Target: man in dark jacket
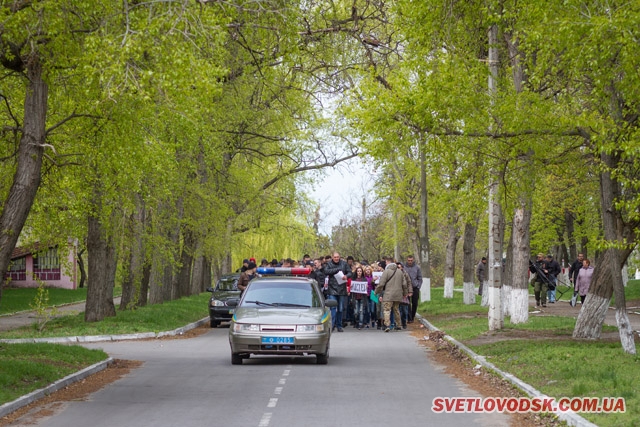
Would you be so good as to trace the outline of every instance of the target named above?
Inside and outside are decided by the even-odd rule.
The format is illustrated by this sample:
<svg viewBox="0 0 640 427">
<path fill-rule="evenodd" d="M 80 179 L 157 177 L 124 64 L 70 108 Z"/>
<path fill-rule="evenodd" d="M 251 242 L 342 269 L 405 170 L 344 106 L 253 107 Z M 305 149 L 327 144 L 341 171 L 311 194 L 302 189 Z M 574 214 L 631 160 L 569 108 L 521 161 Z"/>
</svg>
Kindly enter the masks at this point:
<svg viewBox="0 0 640 427">
<path fill-rule="evenodd" d="M 338 329 L 338 332 L 343 332 L 342 321 L 343 312 L 346 308 L 347 292 L 347 279 L 351 278 L 352 274 L 351 270 L 345 260 L 341 259 L 338 252 L 334 252 L 330 261 L 326 263 L 323 269 L 324 274 L 328 277 L 327 299 L 337 300 L 339 306 L 331 308 L 332 318 L 332 330 Z"/>
<path fill-rule="evenodd" d="M 545 273 L 549 279 L 550 282 L 548 292 L 548 298 L 550 303 L 555 303 L 556 299 L 556 292 L 555 288 L 557 284 L 557 276 L 561 273 L 561 268 L 558 262 L 554 260 L 552 255 L 548 254 L 546 259 L 545 268 L 546 266 Z"/>
<path fill-rule="evenodd" d="M 323 257 L 314 260 L 314 264 L 312 272 L 310 274 L 310 278 L 315 279 L 319 286 L 323 291 L 326 298 L 326 290 L 324 289 L 325 283 L 325 275 L 323 271 Z"/>
<path fill-rule="evenodd" d="M 575 285 L 577 277 L 579 273 L 579 271 L 582 267 L 583 266 L 584 254 L 580 253 L 579 253 L 577 258 L 571 265 L 569 269 L 569 279 L 571 283 Z"/>
<path fill-rule="evenodd" d="M 545 272 L 544 273 L 545 267 L 544 256 L 541 252 L 536 256 L 536 261 L 530 264 L 530 272 L 536 274 L 534 285 L 534 292 L 536 303 L 536 307 L 546 307 L 546 302 L 548 290 L 548 279 Z"/>
<path fill-rule="evenodd" d="M 409 276 L 411 280 L 412 288 L 411 309 L 409 319 L 409 323 L 413 322 L 416 314 L 419 302 L 420 296 L 420 289 L 422 285 L 422 275 L 420 267 L 415 263 L 415 259 L 412 254 L 406 258 L 406 262 L 407 260 L 404 270 Z"/>
</svg>

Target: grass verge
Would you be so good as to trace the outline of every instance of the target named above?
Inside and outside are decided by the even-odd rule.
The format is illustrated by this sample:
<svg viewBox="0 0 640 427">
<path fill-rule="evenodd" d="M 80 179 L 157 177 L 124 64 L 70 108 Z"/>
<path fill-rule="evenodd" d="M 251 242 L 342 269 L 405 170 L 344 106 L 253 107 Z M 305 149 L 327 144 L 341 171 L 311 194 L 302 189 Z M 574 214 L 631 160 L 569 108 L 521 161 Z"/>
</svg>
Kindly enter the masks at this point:
<svg viewBox="0 0 640 427">
<path fill-rule="evenodd" d="M 443 288 L 434 288 L 431 292 L 432 301 L 422 303 L 419 308 L 423 316 L 440 329 L 464 343 L 501 369 L 514 375 L 544 393 L 555 398 L 570 397 L 621 397 L 625 399 L 626 412 L 609 414 L 579 413 L 582 417 L 602 427 L 617 426 L 640 426 L 640 357 L 623 353 L 618 338 L 604 339 L 597 341 L 575 340 L 571 337 L 576 320 L 570 317 L 540 317 L 530 316 L 528 324 L 512 325 L 505 317 L 505 325 L 502 331 L 488 332 L 487 309 L 476 305 L 463 305 L 461 292 L 454 292 L 454 299 L 443 299 Z M 636 300 L 640 294 L 640 281 L 630 281 L 625 293 L 629 300 Z M 603 333 L 618 331 L 614 326 L 604 326 Z"/>
<path fill-rule="evenodd" d="M 0 315 L 5 314 L 9 314 L 27 310 L 33 310 L 32 306 L 36 297 L 38 288 L 5 288 L 2 292 L 2 298 L 0 302 Z M 50 306 L 56 306 L 71 303 L 86 301 L 87 288 L 73 290 L 53 288 L 47 288 Z"/>
<path fill-rule="evenodd" d="M 31 392 L 44 387 L 64 377 L 108 358 L 107 354 L 100 350 L 91 350 L 83 347 L 52 344 L 0 344 L 0 404 L 7 403 Z"/>
<path fill-rule="evenodd" d="M 26 338 L 72 336 L 103 335 L 123 334 L 147 332 L 158 332 L 172 330 L 201 319 L 208 315 L 207 304 L 210 294 L 202 292 L 202 294 L 160 304 L 142 307 L 135 310 L 117 311 L 116 317 L 109 317 L 99 322 L 89 323 L 84 322 L 84 313 L 60 317 L 49 321 L 42 332 L 37 331 L 34 327 L 30 326 L 0 333 L 0 338 Z"/>
</svg>

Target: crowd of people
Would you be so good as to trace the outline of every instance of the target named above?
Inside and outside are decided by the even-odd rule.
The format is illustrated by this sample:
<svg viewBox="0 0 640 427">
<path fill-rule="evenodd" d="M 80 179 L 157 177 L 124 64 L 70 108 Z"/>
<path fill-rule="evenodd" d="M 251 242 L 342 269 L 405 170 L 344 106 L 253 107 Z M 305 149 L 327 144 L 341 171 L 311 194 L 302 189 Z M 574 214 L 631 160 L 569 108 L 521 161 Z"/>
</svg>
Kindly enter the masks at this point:
<svg viewBox="0 0 640 427">
<path fill-rule="evenodd" d="M 341 332 L 350 325 L 358 329 L 375 329 L 388 331 L 407 329 L 407 324 L 413 322 L 417 311 L 422 283 L 422 273 L 413 256 L 407 256 L 405 264 L 390 257 L 371 263 L 364 259 L 359 261 L 350 256 L 343 258 L 337 251 L 332 254 L 313 259 L 307 254 L 300 261 L 287 258 L 282 260 L 261 258 L 260 267 L 307 267 L 311 269 L 310 276 L 315 279 L 322 288 L 325 298 L 336 300 L 338 305 L 332 308 L 332 329 Z M 558 275 L 563 270 L 553 256 L 539 253 L 535 261 L 530 263 L 530 272 L 532 273 L 536 308 L 547 307 L 547 302 L 555 304 Z M 581 253 L 569 268 L 568 275 L 576 296 L 584 303 L 591 281 L 594 269 L 590 261 Z M 243 291 L 251 279 L 255 278 L 258 265 L 255 258 L 243 259 L 243 266 L 238 270 L 242 273 L 238 282 L 238 289 Z M 487 260 L 484 256 L 476 266 L 476 276 L 480 284 L 478 294 L 482 296 L 487 278 Z M 361 285 L 356 293 L 351 291 L 352 281 L 361 284 L 366 283 L 366 289 Z"/>
<path fill-rule="evenodd" d="M 314 259 L 305 254 L 302 260 L 283 259 L 279 261 L 274 258 L 270 263 L 265 257 L 261 260 L 260 267 L 307 267 L 311 269 L 310 275 L 321 287 L 326 298 L 336 300 L 338 307 L 332 307 L 332 329 L 342 333 L 345 327 L 350 326 L 359 329 L 374 329 L 388 331 L 406 329 L 408 324 L 414 321 L 419 301 L 419 291 L 422 284 L 422 273 L 413 256 L 408 256 L 405 264 L 389 257 L 370 263 L 366 260 L 356 260 L 351 255 L 343 259 L 337 251 L 332 254 Z M 243 259 L 243 265 L 239 270 L 241 274 L 237 287 L 243 292 L 250 280 L 255 277 L 258 265 L 255 258 Z M 362 285 L 352 292 L 352 283 Z"/>
</svg>

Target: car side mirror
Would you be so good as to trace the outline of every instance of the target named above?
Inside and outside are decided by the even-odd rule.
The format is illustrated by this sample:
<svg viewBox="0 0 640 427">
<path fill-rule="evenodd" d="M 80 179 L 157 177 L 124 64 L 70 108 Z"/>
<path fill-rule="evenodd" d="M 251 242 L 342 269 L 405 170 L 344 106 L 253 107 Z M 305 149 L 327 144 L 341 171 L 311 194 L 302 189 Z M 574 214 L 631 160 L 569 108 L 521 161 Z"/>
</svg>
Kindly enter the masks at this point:
<svg viewBox="0 0 640 427">
<path fill-rule="evenodd" d="M 325 307 L 330 307 L 328 308 L 337 307 L 338 305 L 338 301 L 331 299 L 329 300 L 325 300 Z"/>
<path fill-rule="evenodd" d="M 237 299 L 230 299 L 226 301 L 226 305 L 232 307 L 237 307 L 239 300 Z"/>
<path fill-rule="evenodd" d="M 211 287 L 209 287 L 205 289 L 207 290 L 205 291 L 210 292 L 214 292 L 214 289 Z"/>
</svg>

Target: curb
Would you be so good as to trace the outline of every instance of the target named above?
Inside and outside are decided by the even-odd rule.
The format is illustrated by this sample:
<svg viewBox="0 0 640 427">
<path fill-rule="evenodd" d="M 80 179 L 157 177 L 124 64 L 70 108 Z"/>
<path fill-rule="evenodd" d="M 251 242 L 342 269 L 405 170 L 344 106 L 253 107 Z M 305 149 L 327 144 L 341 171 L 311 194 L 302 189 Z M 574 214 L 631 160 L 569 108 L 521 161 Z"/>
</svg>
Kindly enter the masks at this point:
<svg viewBox="0 0 640 427">
<path fill-rule="evenodd" d="M 129 334 L 113 335 L 83 336 L 58 337 L 40 338 L 8 339 L 0 339 L 0 343 L 13 344 L 36 343 L 71 344 L 78 343 L 89 343 L 115 341 L 144 339 L 153 338 L 160 338 L 166 336 L 172 336 L 181 335 L 190 330 L 209 323 L 209 316 L 200 320 L 170 331 L 158 332 L 149 332 Z"/>
<path fill-rule="evenodd" d="M 514 385 L 526 393 L 530 397 L 549 398 L 549 397 L 523 381 L 511 374 L 501 370 L 491 363 L 487 361 L 484 356 L 479 355 L 469 348 L 452 337 L 445 334 L 444 339 L 463 351 L 472 359 L 487 369 L 495 372 L 501 377 Z M 560 420 L 566 422 L 568 426 L 585 427 L 598 427 L 597 425 L 587 420 L 575 413 L 567 412 L 554 411 L 555 416 Z M 416 318 L 426 327 L 431 331 L 441 331 L 422 316 L 416 313 Z M 554 398 L 554 404 L 557 404 L 556 400 Z"/>
<path fill-rule="evenodd" d="M 67 386 L 105 369 L 114 361 L 110 356 L 108 359 L 90 366 L 56 381 L 47 387 L 34 391 L 15 400 L 4 404 L 0 406 L 0 418 L 49 395 Z"/>
</svg>

